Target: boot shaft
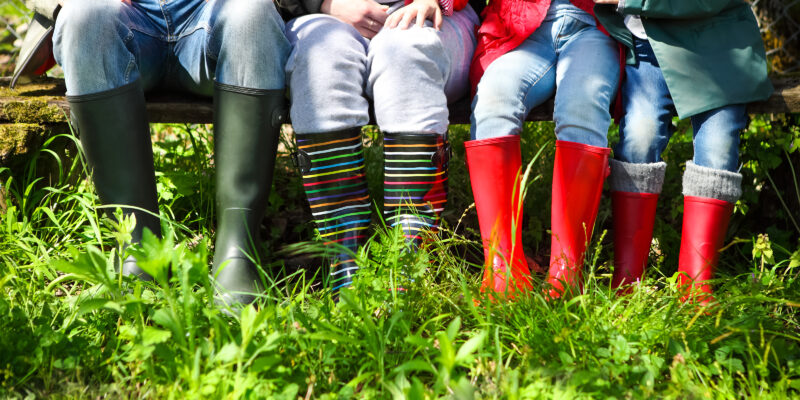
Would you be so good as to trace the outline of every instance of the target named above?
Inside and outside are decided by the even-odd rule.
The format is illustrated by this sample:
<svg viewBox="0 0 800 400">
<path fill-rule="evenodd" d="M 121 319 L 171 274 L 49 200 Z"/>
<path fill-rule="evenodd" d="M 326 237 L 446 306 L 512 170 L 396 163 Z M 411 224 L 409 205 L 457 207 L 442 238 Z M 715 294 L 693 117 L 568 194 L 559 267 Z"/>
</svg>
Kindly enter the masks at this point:
<svg viewBox="0 0 800 400">
<path fill-rule="evenodd" d="M 262 215 L 271 186 L 281 127 L 286 115 L 284 89 L 271 90 L 251 89 L 215 83 L 214 100 L 214 137 L 216 176 L 216 199 L 220 211 L 229 208 L 261 209 Z"/>
<path fill-rule="evenodd" d="M 364 155 L 360 127 L 335 132 L 296 134 L 298 151 L 294 155 L 295 162 L 303 176 L 303 185 L 316 226 L 322 241 L 333 248 L 339 247 L 331 258 L 331 285 L 333 290 L 350 285 L 358 269 L 352 255 L 368 238 L 367 234 L 371 220 L 370 200 L 365 176 Z"/>
<path fill-rule="evenodd" d="M 264 216 L 272 182 L 274 166 L 281 126 L 285 113 L 284 89 L 270 90 L 253 89 L 215 83 L 214 92 L 214 134 L 216 177 L 217 224 L 214 259 L 212 272 L 219 291 L 216 296 L 217 304 L 251 303 L 263 288 L 256 264 L 260 260 L 259 249 L 261 244 L 259 228 Z"/>
<path fill-rule="evenodd" d="M 684 211 L 681 244 L 679 259 L 679 284 L 687 293 L 694 290 L 698 290 L 703 293 L 711 293 L 711 288 L 707 281 L 712 279 L 719 259 L 719 251 L 723 245 L 729 222 L 734 207 L 733 203 L 717 199 L 689 196 L 684 196 Z"/>
<path fill-rule="evenodd" d="M 141 241 L 143 228 L 147 228 L 160 236 L 160 222 L 158 218 L 158 209 L 152 147 L 145 105 L 144 93 L 140 83 L 137 81 L 122 87 L 99 93 L 77 96 L 66 96 L 71 108 L 72 122 L 78 133 L 97 193 L 102 203 L 122 206 L 125 215 L 135 214 L 138 223 L 132 233 L 132 243 Z M 106 209 L 110 217 L 114 209 Z"/>
<path fill-rule="evenodd" d="M 612 195 L 613 222 L 614 230 L 613 238 L 614 242 L 614 272 L 612 280 L 612 287 L 617 288 L 623 285 L 637 284 L 642 278 L 647 262 L 653 235 L 653 229 L 657 204 L 659 195 L 654 193 L 637 193 L 614 191 Z"/>
<path fill-rule="evenodd" d="M 421 244 L 424 234 L 438 231 L 440 223 L 440 217 L 445 207 L 447 199 L 448 173 L 450 150 L 446 135 L 419 133 L 384 133 L 384 216 L 388 227 L 400 227 L 407 241 L 417 245 Z"/>
<path fill-rule="evenodd" d="M 602 192 L 603 182 L 609 171 L 608 158 L 611 149 L 571 142 L 557 141 L 553 173 L 551 221 L 551 250 L 550 267 L 547 282 L 553 287 L 549 292 L 551 297 L 559 297 L 567 287 L 581 289 L 581 277 L 586 247 L 591 238 Z"/>
<path fill-rule="evenodd" d="M 481 290 L 507 294 L 511 299 L 516 291 L 526 290 L 531 287 L 530 272 L 523 250 L 521 238 L 523 211 L 522 202 L 522 170 L 520 140 L 518 134 L 499 137 L 465 142 L 466 159 L 479 222 L 485 257 L 484 275 Z"/>
</svg>

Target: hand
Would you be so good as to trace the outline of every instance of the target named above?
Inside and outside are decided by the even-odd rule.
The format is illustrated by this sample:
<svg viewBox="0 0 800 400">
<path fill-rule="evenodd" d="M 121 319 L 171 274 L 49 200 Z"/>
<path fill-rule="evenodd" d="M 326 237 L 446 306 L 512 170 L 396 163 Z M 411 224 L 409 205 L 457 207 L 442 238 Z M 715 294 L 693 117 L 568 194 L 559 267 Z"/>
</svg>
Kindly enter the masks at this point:
<svg viewBox="0 0 800 400">
<path fill-rule="evenodd" d="M 420 28 L 424 26 L 425 19 L 432 19 L 435 30 L 440 30 L 442 22 L 442 12 L 436 0 L 414 0 L 412 3 L 397 10 L 388 17 L 384 26 L 388 28 L 393 28 L 398 27 L 401 29 L 407 29 L 411 23 L 412 19 L 416 18 L 416 25 Z"/>
<path fill-rule="evenodd" d="M 604 4 L 617 5 L 619 4 L 619 0 L 595 0 L 593 1 L 597 4 Z"/>
<path fill-rule="evenodd" d="M 321 7 L 321 12 L 325 14 L 330 15 L 352 26 L 365 38 L 370 39 L 376 35 L 382 27 L 388 16 L 386 13 L 388 6 L 384 6 L 372 0 L 323 0 Z"/>
</svg>

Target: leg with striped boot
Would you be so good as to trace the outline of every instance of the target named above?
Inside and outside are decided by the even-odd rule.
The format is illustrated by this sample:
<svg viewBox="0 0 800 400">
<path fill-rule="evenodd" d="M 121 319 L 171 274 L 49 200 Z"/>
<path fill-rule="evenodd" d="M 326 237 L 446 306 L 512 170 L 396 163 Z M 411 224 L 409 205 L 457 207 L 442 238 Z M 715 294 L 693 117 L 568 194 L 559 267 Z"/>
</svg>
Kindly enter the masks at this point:
<svg viewBox="0 0 800 400">
<path fill-rule="evenodd" d="M 440 215 L 444 208 L 447 200 L 448 164 L 450 148 L 445 135 L 422 133 L 385 133 L 384 138 L 384 214 L 387 225 L 394 228 L 400 226 L 407 242 L 416 246 L 420 245 L 426 232 L 435 232 L 439 229 Z"/>
<path fill-rule="evenodd" d="M 300 169 L 303 176 L 304 189 L 320 236 L 326 245 L 341 246 L 348 250 L 337 253 L 331 260 L 331 287 L 334 292 L 341 288 L 351 285 L 358 268 L 352 256 L 366 240 L 370 221 L 370 201 L 365 177 L 364 156 L 360 128 L 351 128 L 334 132 L 296 134 L 298 151 L 295 155 L 295 162 Z"/>
</svg>

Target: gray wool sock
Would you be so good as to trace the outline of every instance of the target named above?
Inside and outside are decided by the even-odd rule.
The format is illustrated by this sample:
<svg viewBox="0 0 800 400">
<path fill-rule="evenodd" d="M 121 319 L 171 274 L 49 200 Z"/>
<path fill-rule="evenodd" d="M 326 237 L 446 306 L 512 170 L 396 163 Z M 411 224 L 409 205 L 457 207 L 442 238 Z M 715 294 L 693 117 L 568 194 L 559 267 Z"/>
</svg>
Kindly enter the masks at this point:
<svg viewBox="0 0 800 400">
<path fill-rule="evenodd" d="M 612 159 L 610 160 L 611 172 L 609 179 L 610 186 L 612 191 L 617 191 L 637 193 L 649 193 L 660 194 L 662 190 L 666 166 L 666 162 L 648 163 L 629 163 Z"/>
<path fill-rule="evenodd" d="M 693 161 L 688 161 L 686 165 L 686 169 L 683 176 L 683 192 L 684 196 L 691 196 L 716 199 L 734 203 L 740 198 L 742 191 L 741 187 L 742 175 L 738 173 L 724 170 L 710 168 L 696 165 Z"/>
</svg>

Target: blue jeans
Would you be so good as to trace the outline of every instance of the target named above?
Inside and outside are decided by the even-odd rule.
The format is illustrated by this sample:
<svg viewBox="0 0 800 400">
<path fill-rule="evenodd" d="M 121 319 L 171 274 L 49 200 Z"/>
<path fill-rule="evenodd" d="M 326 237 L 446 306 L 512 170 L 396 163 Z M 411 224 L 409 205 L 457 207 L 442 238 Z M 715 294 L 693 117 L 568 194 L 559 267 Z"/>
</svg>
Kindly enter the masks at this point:
<svg viewBox="0 0 800 400">
<path fill-rule="evenodd" d="M 557 139 L 602 147 L 607 147 L 607 134 L 611 118 L 609 109 L 618 87 L 620 69 L 618 48 L 615 42 L 587 21 L 588 14 L 576 8 L 561 8 L 554 15 L 550 15 L 536 31 L 517 48 L 501 56 L 489 65 L 477 87 L 477 93 L 472 103 L 471 132 L 472 139 L 482 139 L 519 133 L 529 111 L 555 94 L 554 120 L 556 125 L 555 131 Z"/>
<path fill-rule="evenodd" d="M 468 70 L 475 46 L 475 29 L 479 19 L 470 6 L 444 19 L 440 31 L 434 30 L 429 20 L 424 28 L 412 27 L 406 30 L 383 28 L 371 41 L 364 38 L 351 26 L 329 15 L 319 14 L 306 15 L 289 21 L 287 25 L 287 36 L 293 47 L 286 69 L 291 93 L 291 118 L 294 130 L 299 133 L 314 133 L 334 131 L 366 125 L 369 121 L 369 97 L 373 100 L 376 123 L 385 132 L 413 132 L 443 134 L 448 130 L 448 102 L 462 98 L 468 91 Z"/>
<path fill-rule="evenodd" d="M 621 161 L 632 163 L 653 163 L 661 161 L 661 156 L 674 132 L 672 119 L 677 113 L 666 83 L 649 41 L 634 39 L 634 48 L 637 59 L 636 64 L 626 66 L 626 79 L 622 87 L 621 95 L 625 114 L 620 124 L 620 141 L 614 150 L 615 158 Z M 714 109 L 692 116 L 694 151 L 694 163 L 700 166 L 736 172 L 738 166 L 739 133 L 746 127 L 747 121 L 746 107 L 742 103 Z"/>
<path fill-rule="evenodd" d="M 71 0 L 66 2 L 57 19 L 54 35 L 54 55 L 63 69 L 68 96 L 83 95 L 110 90 L 141 79 L 145 91 L 157 87 L 181 90 L 208 96 L 213 95 L 213 79 L 224 84 L 255 89 L 279 89 L 284 87 L 284 63 L 291 49 L 284 34 L 284 25 L 272 0 L 134 0 L 127 4 L 117 0 Z"/>
</svg>

